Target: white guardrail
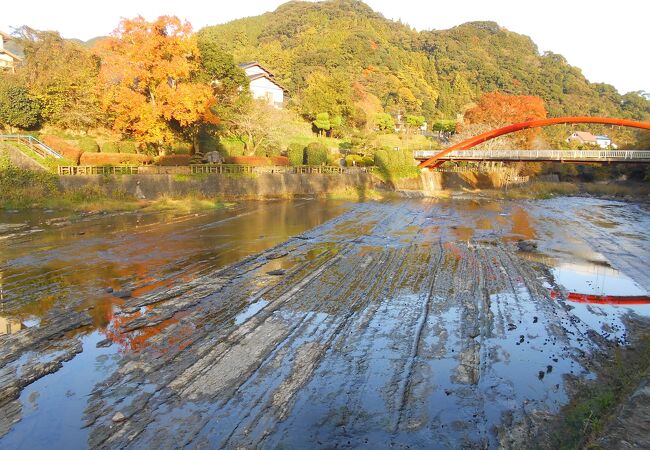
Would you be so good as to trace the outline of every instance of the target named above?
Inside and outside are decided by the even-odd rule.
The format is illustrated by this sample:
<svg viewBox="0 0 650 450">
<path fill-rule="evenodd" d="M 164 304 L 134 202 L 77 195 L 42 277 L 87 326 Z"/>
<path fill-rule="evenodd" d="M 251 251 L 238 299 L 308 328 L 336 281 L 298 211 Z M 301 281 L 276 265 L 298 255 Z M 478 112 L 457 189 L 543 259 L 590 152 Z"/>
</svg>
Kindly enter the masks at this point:
<svg viewBox="0 0 650 450">
<path fill-rule="evenodd" d="M 592 160 L 609 161 L 631 161 L 650 162 L 650 150 L 455 150 L 440 158 L 445 160 L 456 159 L 469 160 L 467 159 L 484 160 L 553 160 L 562 161 L 566 160 L 575 161 L 588 161 Z M 413 152 L 415 159 L 427 159 L 436 156 L 441 151 L 429 150 L 421 150 Z"/>
<path fill-rule="evenodd" d="M 0 141 L 13 141 L 20 142 L 28 146 L 40 156 L 43 157 L 49 156 L 58 159 L 60 159 L 64 157 L 59 153 L 47 145 L 36 138 L 30 135 L 0 135 Z"/>
</svg>

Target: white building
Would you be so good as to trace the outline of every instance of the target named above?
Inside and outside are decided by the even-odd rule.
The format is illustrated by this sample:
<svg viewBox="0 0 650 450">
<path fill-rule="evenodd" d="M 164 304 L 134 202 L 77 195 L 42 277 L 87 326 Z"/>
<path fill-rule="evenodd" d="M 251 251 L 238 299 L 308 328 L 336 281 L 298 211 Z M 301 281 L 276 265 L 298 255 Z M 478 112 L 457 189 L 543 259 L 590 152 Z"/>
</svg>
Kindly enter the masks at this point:
<svg viewBox="0 0 650 450">
<path fill-rule="evenodd" d="M 602 135 L 597 135 L 595 136 L 596 140 L 596 144 L 601 148 L 606 149 L 610 147 L 614 147 L 611 140 L 608 136 Z"/>
<path fill-rule="evenodd" d="M 274 79 L 274 75 L 257 62 L 241 64 L 238 66 L 244 70 L 249 79 L 250 88 L 253 98 L 258 99 L 264 99 L 270 104 L 281 109 L 284 105 L 284 101 L 285 89 Z"/>
<path fill-rule="evenodd" d="M 13 73 L 15 72 L 15 69 L 22 59 L 13 53 L 8 50 L 4 48 L 4 44 L 12 39 L 10 35 L 7 34 L 0 31 L 0 71 L 9 71 Z"/>
<path fill-rule="evenodd" d="M 611 142 L 611 138 L 605 135 L 594 135 L 588 132 L 578 131 L 572 134 L 567 140 L 567 142 L 576 141 L 580 144 L 585 145 L 597 146 L 602 149 L 613 148 L 617 148 L 617 146 Z"/>
</svg>

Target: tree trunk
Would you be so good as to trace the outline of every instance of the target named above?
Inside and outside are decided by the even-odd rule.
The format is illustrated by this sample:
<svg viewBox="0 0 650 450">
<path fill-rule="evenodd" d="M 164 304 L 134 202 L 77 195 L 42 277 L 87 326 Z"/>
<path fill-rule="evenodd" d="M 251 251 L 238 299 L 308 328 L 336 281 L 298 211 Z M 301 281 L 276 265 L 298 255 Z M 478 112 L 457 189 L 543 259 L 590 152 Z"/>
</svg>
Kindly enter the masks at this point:
<svg viewBox="0 0 650 450">
<path fill-rule="evenodd" d="M 200 149 L 199 137 L 198 133 L 197 133 L 192 136 L 192 144 L 190 150 L 190 155 L 195 155 Z"/>
</svg>

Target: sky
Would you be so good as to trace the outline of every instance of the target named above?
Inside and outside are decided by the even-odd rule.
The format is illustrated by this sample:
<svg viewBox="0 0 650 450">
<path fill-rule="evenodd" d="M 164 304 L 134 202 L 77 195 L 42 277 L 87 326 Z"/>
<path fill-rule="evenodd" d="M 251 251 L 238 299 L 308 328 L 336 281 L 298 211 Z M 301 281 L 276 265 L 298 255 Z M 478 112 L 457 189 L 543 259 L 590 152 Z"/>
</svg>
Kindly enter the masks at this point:
<svg viewBox="0 0 650 450">
<path fill-rule="evenodd" d="M 482 20 L 493 20 L 510 30 L 530 36 L 542 51 L 552 51 L 563 55 L 573 65 L 579 67 L 590 81 L 611 83 L 622 93 L 641 90 L 650 92 L 650 60 L 647 50 L 650 39 L 650 0 L 548 0 L 536 2 L 520 0 L 419 0 L 365 0 L 373 9 L 388 18 L 401 21 L 417 29 L 446 29 L 469 21 Z M 181 0 L 111 0 L 107 1 L 69 0 L 34 0 L 27 5 L 16 1 L 4 2 L 0 18 L 0 30 L 7 32 L 21 25 L 28 25 L 36 29 L 59 31 L 64 37 L 86 39 L 110 33 L 122 17 L 130 18 L 141 15 L 150 20 L 161 15 L 175 15 L 192 23 L 195 29 L 273 10 L 286 1 L 276 0 Z"/>
</svg>

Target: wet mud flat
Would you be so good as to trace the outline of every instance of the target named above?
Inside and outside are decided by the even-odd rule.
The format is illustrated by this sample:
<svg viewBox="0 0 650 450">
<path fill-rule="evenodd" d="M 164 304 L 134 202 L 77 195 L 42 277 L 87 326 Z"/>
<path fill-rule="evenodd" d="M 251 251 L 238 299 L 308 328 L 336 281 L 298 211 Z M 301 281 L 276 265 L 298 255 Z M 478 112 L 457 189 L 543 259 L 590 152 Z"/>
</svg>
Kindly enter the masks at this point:
<svg viewBox="0 0 650 450">
<path fill-rule="evenodd" d="M 40 316 L 39 324 L 0 337 L 1 443 L 27 448 L 44 447 L 38 425 L 69 404 L 77 410 L 64 432 L 48 429 L 69 443 L 94 448 L 459 448 L 518 448 L 545 445 L 539 438 L 553 432 L 545 428 L 570 398 L 572 380 L 593 377 L 592 359 L 618 345 L 627 345 L 639 332 L 648 331 L 648 305 L 629 307 L 571 302 L 571 294 L 597 296 L 601 294 L 642 297 L 650 286 L 647 261 L 650 252 L 647 211 L 637 206 L 586 199 L 563 199 L 540 202 L 449 201 L 410 201 L 354 204 L 323 224 L 226 264 L 218 264 L 206 254 L 165 260 L 164 283 L 151 282 L 145 288 L 105 293 L 115 299 L 105 312 L 111 320 L 96 322 L 97 303 L 70 295 Z M 48 386 L 65 386 L 66 396 L 39 403 Z M 69 385 L 76 362 L 84 372 L 83 387 Z M 200 218 L 189 220 L 190 229 L 215 226 Z M 40 403 L 52 407 L 40 413 Z"/>
</svg>

